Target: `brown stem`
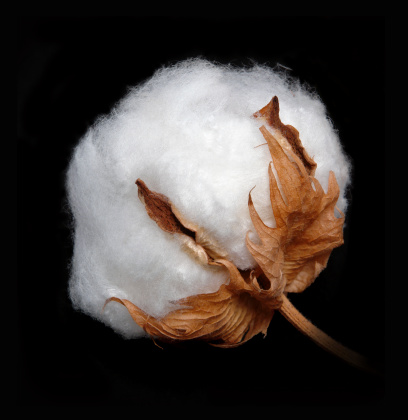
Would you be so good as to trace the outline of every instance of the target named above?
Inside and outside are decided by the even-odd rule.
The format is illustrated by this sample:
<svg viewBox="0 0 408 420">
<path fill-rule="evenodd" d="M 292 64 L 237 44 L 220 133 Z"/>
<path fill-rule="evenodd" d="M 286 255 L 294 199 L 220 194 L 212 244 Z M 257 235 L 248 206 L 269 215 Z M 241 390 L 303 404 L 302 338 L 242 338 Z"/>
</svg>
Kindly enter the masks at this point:
<svg viewBox="0 0 408 420">
<path fill-rule="evenodd" d="M 354 351 L 349 349 L 333 339 L 310 322 L 297 310 L 285 295 L 283 295 L 283 303 L 279 310 L 286 319 L 300 331 L 325 350 L 338 357 L 353 366 L 371 373 L 379 375 L 379 372 L 371 366 L 368 360 L 363 356 Z"/>
</svg>

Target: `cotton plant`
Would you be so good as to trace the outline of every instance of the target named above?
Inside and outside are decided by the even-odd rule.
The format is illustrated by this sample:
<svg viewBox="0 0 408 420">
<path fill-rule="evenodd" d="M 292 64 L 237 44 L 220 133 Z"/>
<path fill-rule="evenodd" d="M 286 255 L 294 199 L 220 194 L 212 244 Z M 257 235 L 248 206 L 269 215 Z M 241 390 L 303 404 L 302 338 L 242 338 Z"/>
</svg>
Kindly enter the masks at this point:
<svg viewBox="0 0 408 420">
<path fill-rule="evenodd" d="M 350 182 L 350 164 L 324 106 L 318 96 L 283 73 L 262 65 L 245 68 L 217 64 L 201 59 L 191 59 L 160 69 L 147 81 L 129 90 L 108 115 L 99 118 L 82 138 L 74 151 L 67 174 L 67 191 L 74 222 L 74 245 L 69 290 L 74 307 L 101 321 L 125 338 L 149 337 L 160 341 L 203 340 L 218 347 L 233 347 L 244 343 L 260 332 L 265 334 L 274 313 L 277 309 L 292 323 L 322 346 L 354 365 L 370 369 L 363 358 L 330 338 L 304 318 L 290 302 L 289 293 L 302 293 L 328 264 L 331 251 L 343 243 L 343 226 L 347 209 L 346 191 Z"/>
</svg>

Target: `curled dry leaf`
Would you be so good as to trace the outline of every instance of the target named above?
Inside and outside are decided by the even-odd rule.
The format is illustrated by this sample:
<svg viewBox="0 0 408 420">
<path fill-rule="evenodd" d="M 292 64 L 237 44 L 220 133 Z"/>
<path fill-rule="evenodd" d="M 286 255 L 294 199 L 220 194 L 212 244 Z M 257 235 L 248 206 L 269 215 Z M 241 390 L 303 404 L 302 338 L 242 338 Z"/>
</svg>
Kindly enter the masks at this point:
<svg viewBox="0 0 408 420">
<path fill-rule="evenodd" d="M 261 332 L 265 335 L 273 314 L 273 309 L 280 306 L 280 299 L 272 300 L 265 304 L 253 296 L 260 292 L 252 283 L 248 273 L 244 278 L 236 267 L 230 262 L 226 260 L 216 260 L 209 264 L 222 265 L 230 271 L 230 282 L 221 286 L 217 292 L 213 293 L 195 295 L 176 302 L 184 307 L 171 312 L 163 318 L 159 319 L 151 317 L 128 300 L 112 297 L 106 302 L 113 301 L 121 303 L 127 308 L 134 321 L 139 325 L 150 335 L 164 341 L 173 340 L 184 340 L 199 339 L 210 342 L 213 346 L 224 347 L 234 347 L 247 341 L 257 334 Z"/>
<path fill-rule="evenodd" d="M 308 173 L 313 176 L 315 172 L 317 165 L 304 148 L 299 137 L 299 133 L 296 128 L 290 125 L 286 125 L 281 122 L 279 115 L 279 100 L 275 95 L 268 104 L 260 110 L 253 114 L 254 118 L 259 118 L 266 121 L 267 125 L 273 128 L 275 132 L 275 136 L 284 149 L 292 153 L 295 153 L 302 162 L 303 165 Z"/>
<path fill-rule="evenodd" d="M 174 234 L 179 234 L 183 244 L 183 249 L 191 255 L 202 264 L 209 264 L 210 260 L 221 258 L 227 258 L 227 253 L 221 249 L 214 239 L 209 236 L 203 229 L 186 220 L 177 209 L 165 195 L 151 191 L 140 178 L 135 182 L 138 187 L 138 194 L 140 199 L 143 203 L 150 218 L 154 220 L 162 230 Z"/>
<path fill-rule="evenodd" d="M 272 159 L 269 169 L 270 199 L 276 223 L 275 227 L 267 227 L 258 215 L 249 192 L 248 206 L 251 219 L 261 242 L 256 244 L 247 237 L 246 244 L 258 265 L 254 270 L 241 271 L 228 258 L 228 254 L 199 227 L 186 220 L 165 195 L 151 191 L 141 179 L 136 180 L 139 196 L 148 214 L 161 229 L 182 239 L 184 249 L 201 263 L 229 271 L 230 282 L 221 286 L 217 292 L 191 296 L 175 302 L 182 307 L 159 319 L 150 316 L 128 300 L 112 297 L 105 302 L 116 301 L 125 306 L 135 322 L 153 337 L 166 341 L 199 339 L 220 347 L 234 347 L 247 341 L 257 334 L 266 332 L 275 310 L 279 310 L 292 323 L 329 351 L 361 367 L 363 363 L 350 351 L 339 345 L 315 327 L 311 328 L 286 297 L 286 292 L 301 292 L 312 283 L 327 264 L 331 251 L 343 243 L 343 231 L 344 215 L 339 211 L 339 217 L 334 216 L 339 190 L 334 173 L 330 173 L 327 194 L 314 176 L 316 164 L 303 147 L 296 128 L 280 122 L 278 97 L 274 97 L 269 104 L 253 115 L 267 123 L 259 129 L 266 140 Z"/>
<path fill-rule="evenodd" d="M 317 179 L 309 175 L 296 154 L 289 152 L 285 153 L 283 149 L 274 137 L 265 127 L 261 127 L 261 131 L 267 141 L 275 169 L 279 176 L 280 188 L 271 166 L 269 166 L 270 197 L 277 228 L 269 228 L 261 220 L 255 209 L 250 196 L 249 201 L 249 209 L 252 221 L 261 240 L 262 245 L 256 245 L 247 238 L 246 242 L 248 248 L 267 277 L 272 281 L 276 280 L 278 273 L 282 273 L 285 284 L 285 292 L 301 292 L 312 283 L 326 265 L 332 249 L 339 246 L 343 243 L 343 229 L 344 215 L 339 211 L 341 217 L 336 218 L 334 211 L 339 194 L 339 189 L 333 172 L 330 172 L 328 190 L 326 194 Z"/>
</svg>

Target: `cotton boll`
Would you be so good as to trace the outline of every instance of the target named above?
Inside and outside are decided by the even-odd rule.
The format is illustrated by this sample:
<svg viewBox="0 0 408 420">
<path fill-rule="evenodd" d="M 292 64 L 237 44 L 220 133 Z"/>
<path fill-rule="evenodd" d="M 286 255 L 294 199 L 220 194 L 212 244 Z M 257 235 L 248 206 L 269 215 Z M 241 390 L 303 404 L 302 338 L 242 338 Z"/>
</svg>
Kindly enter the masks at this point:
<svg viewBox="0 0 408 420">
<path fill-rule="evenodd" d="M 316 177 L 326 190 L 330 170 L 334 171 L 340 188 L 339 208 L 345 212 L 347 204 L 345 193 L 349 180 L 349 164 L 321 102 L 297 83 L 290 82 L 283 75 L 261 65 L 244 70 L 196 59 L 183 62 L 156 72 L 150 80 L 132 90 L 113 110 L 110 115 L 100 118 L 81 140 L 74 153 L 67 175 L 67 187 L 70 206 L 75 222 L 74 251 L 70 284 L 70 294 L 75 307 L 100 320 L 125 337 L 143 336 L 143 330 L 135 324 L 123 306 L 111 304 L 102 311 L 105 300 L 113 296 L 129 300 L 153 317 L 161 317 L 176 307 L 173 302 L 191 295 L 216 291 L 229 277 L 224 271 L 201 265 L 183 250 L 179 238 L 161 230 L 147 214 L 144 205 L 140 202 L 135 182 L 139 177 L 153 190 L 167 196 L 186 219 L 201 227 L 227 252 L 231 261 L 240 269 L 254 268 L 255 262 L 244 243 L 247 231 L 254 231 L 248 209 L 248 193 L 254 187 L 252 194 L 256 209 L 266 224 L 273 226 L 274 219 L 270 203 L 268 169 L 271 157 L 259 128 L 262 122 L 251 116 L 275 96 L 279 97 L 281 122 L 297 127 L 304 147 L 317 164 Z"/>
</svg>

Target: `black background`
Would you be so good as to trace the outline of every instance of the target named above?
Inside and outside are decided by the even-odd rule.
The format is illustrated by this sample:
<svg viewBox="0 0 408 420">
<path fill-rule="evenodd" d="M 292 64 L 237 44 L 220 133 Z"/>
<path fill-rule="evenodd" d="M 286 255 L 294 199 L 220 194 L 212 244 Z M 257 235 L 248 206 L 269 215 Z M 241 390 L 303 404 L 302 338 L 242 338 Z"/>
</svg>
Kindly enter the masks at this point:
<svg viewBox="0 0 408 420">
<path fill-rule="evenodd" d="M 377 409 L 385 404 L 385 380 L 357 370 L 326 353 L 297 331 L 279 314 L 274 315 L 265 340 L 260 335 L 237 349 L 217 349 L 200 342 L 157 348 L 149 339 L 125 340 L 103 325 L 72 309 L 66 293 L 72 248 L 64 185 L 65 173 L 73 148 L 81 136 L 100 114 L 106 113 L 133 86 L 148 78 L 161 66 L 197 56 L 224 63 L 249 64 L 251 59 L 274 66 L 278 63 L 292 69 L 290 73 L 315 89 L 326 105 L 347 153 L 353 161 L 353 184 L 345 234 L 345 245 L 334 251 L 327 268 L 310 288 L 300 295 L 291 295 L 292 303 L 320 328 L 345 345 L 371 358 L 384 373 L 385 328 L 384 196 L 385 178 L 385 19 L 368 17 L 312 17 L 182 18 L 141 16 L 124 18 L 20 18 L 20 44 L 18 62 L 18 231 L 19 405 L 146 405 L 151 408 L 220 405 L 263 407 L 279 406 L 370 407 Z"/>
</svg>

